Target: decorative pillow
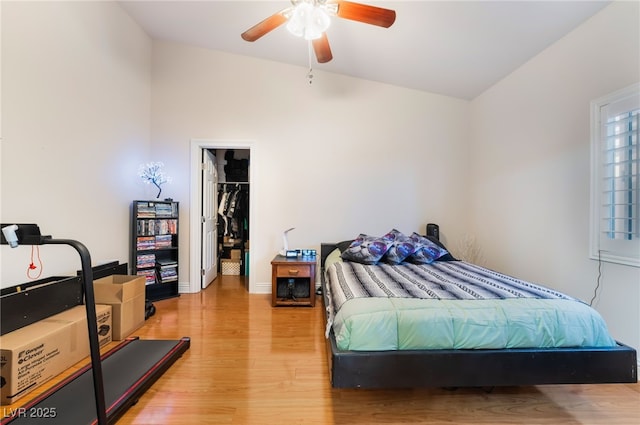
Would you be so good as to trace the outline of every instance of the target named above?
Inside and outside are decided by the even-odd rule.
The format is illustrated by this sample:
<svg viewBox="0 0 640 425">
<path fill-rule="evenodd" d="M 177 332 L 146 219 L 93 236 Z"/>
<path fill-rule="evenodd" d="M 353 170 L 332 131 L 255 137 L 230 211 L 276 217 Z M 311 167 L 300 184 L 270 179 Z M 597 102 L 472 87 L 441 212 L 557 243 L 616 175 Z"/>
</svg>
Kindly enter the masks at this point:
<svg viewBox="0 0 640 425">
<path fill-rule="evenodd" d="M 447 253 L 437 259 L 437 261 L 458 261 L 449 251 L 443 243 L 437 238 L 433 236 L 426 235 L 425 237 L 446 251 L 447 251 Z"/>
<path fill-rule="evenodd" d="M 404 261 L 408 257 L 415 252 L 417 248 L 415 242 L 410 237 L 393 228 L 390 232 L 382 237 L 393 242 L 383 257 L 381 261 L 392 264 L 398 264 Z"/>
<path fill-rule="evenodd" d="M 349 246 L 346 250 L 342 252 L 341 256 L 343 260 L 356 262 L 364 264 L 375 264 L 380 260 L 390 247 L 391 241 L 387 239 L 364 234 L 360 234 Z"/>
<path fill-rule="evenodd" d="M 415 243 L 417 248 L 416 251 L 407 258 L 408 261 L 419 264 L 429 264 L 441 257 L 449 253 L 447 250 L 425 237 L 414 232 L 410 237 Z"/>
</svg>

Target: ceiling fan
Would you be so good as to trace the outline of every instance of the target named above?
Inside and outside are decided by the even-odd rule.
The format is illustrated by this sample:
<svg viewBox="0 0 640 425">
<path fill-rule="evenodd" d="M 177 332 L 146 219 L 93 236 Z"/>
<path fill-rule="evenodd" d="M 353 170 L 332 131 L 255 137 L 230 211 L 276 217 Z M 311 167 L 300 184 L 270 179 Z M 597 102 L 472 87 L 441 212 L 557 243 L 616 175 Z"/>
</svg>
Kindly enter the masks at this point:
<svg viewBox="0 0 640 425">
<path fill-rule="evenodd" d="M 286 22 L 288 30 L 295 35 L 311 40 L 318 63 L 325 63 L 333 59 L 326 32 L 332 16 L 387 28 L 395 22 L 396 14 L 393 10 L 347 1 L 335 0 L 290 0 L 292 5 L 268 17 L 240 35 L 244 40 L 253 42 Z"/>
</svg>

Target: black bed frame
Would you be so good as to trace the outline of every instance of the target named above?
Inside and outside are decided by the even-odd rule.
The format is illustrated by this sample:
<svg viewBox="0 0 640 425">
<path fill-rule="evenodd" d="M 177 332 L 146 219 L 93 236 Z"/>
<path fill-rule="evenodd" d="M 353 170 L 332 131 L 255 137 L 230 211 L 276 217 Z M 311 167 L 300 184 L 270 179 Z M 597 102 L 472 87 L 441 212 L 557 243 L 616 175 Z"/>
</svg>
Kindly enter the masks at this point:
<svg viewBox="0 0 640 425">
<path fill-rule="evenodd" d="M 338 349 L 332 330 L 326 342 L 331 384 L 335 388 L 404 388 L 427 387 L 481 387 L 561 384 L 637 383 L 637 350 L 620 343 L 615 347 L 606 348 L 500 349 L 464 350 L 349 351 L 342 351 Z M 324 275 L 325 258 L 337 247 L 334 243 L 321 243 L 321 270 L 323 302 L 325 309 L 327 304 Z"/>
</svg>

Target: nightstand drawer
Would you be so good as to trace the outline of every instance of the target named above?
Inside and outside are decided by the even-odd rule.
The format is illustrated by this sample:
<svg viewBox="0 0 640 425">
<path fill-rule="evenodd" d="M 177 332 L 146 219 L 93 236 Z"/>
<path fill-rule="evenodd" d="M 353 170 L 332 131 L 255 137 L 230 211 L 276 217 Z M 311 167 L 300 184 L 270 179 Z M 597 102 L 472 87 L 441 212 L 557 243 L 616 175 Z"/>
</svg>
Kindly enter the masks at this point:
<svg viewBox="0 0 640 425">
<path fill-rule="evenodd" d="M 306 265 L 296 265 L 293 264 L 289 265 L 278 265 L 276 271 L 277 277 L 311 277 L 311 267 Z"/>
</svg>

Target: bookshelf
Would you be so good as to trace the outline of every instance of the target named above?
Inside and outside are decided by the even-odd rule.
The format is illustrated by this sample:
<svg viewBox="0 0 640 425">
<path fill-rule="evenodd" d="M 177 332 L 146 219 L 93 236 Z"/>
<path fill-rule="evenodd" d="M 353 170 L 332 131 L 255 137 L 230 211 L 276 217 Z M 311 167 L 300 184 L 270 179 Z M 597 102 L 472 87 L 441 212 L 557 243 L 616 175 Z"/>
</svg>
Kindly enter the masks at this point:
<svg viewBox="0 0 640 425">
<path fill-rule="evenodd" d="M 146 281 L 146 298 L 152 301 L 179 296 L 178 289 L 178 241 L 179 203 L 172 201 L 146 201 L 138 200 L 132 202 L 131 211 L 131 266 L 133 275 L 144 276 Z"/>
</svg>

